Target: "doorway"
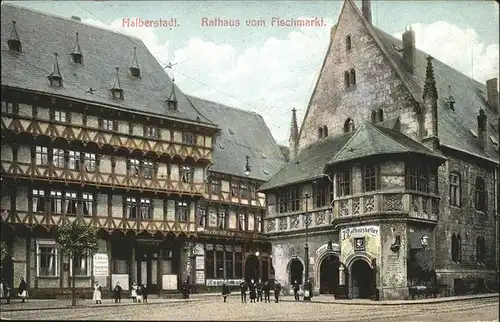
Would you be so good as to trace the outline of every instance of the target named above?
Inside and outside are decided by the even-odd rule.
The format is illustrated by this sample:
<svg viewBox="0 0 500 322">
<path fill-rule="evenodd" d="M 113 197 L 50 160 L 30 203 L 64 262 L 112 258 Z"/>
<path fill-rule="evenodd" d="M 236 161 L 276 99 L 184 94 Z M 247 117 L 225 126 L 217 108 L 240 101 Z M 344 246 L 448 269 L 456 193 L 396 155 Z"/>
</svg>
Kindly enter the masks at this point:
<svg viewBox="0 0 500 322">
<path fill-rule="evenodd" d="M 351 266 L 352 286 L 351 298 L 369 299 L 372 297 L 374 288 L 374 277 L 373 270 L 370 266 L 364 259 L 358 259 L 353 262 Z"/>
<path fill-rule="evenodd" d="M 259 259 L 254 255 L 249 255 L 246 260 L 245 263 L 245 279 L 247 283 L 251 281 L 253 279 L 255 282 L 259 280 Z"/>
<path fill-rule="evenodd" d="M 148 293 L 156 293 L 158 290 L 158 282 L 157 278 L 158 268 L 158 250 L 151 247 L 136 247 L 137 274 L 137 283 L 140 284 L 147 285 Z"/>
<path fill-rule="evenodd" d="M 290 284 L 293 284 L 296 280 L 301 286 L 303 283 L 303 281 L 304 267 L 302 263 L 299 259 L 292 259 L 290 263 L 289 272 L 290 280 Z"/>
<path fill-rule="evenodd" d="M 1 261 L 1 278 L 4 283 L 9 283 L 10 287 L 14 288 L 14 284 L 13 286 L 14 280 L 13 260 L 10 254 L 6 254 L 4 258 Z"/>
<path fill-rule="evenodd" d="M 339 280 L 339 271 L 340 263 L 339 259 L 336 255 L 330 254 L 325 257 L 322 261 L 320 267 L 320 294 L 336 294 L 338 290 Z"/>
</svg>

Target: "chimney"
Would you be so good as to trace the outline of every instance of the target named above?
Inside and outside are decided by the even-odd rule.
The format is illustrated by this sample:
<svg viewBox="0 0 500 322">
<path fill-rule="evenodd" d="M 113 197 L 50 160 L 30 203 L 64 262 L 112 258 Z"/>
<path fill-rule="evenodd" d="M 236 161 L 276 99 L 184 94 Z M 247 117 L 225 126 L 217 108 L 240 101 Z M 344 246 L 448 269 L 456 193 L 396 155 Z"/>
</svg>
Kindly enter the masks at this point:
<svg viewBox="0 0 500 322">
<path fill-rule="evenodd" d="M 372 23 L 371 14 L 371 1 L 369 0 L 362 0 L 362 11 L 363 15 L 370 24 Z"/>
<path fill-rule="evenodd" d="M 487 117 L 483 109 L 479 109 L 479 115 L 477 116 L 478 124 L 478 130 L 477 128 L 478 138 L 479 144 L 483 150 L 485 150 L 487 146 L 488 139 L 487 132 Z"/>
<path fill-rule="evenodd" d="M 403 58 L 404 64 L 408 72 L 413 73 L 415 64 L 414 62 L 416 54 L 415 39 L 415 34 L 410 25 L 409 29 L 404 28 L 406 29 L 402 36 L 403 52 Z"/>
<path fill-rule="evenodd" d="M 498 78 L 492 78 L 494 79 L 487 80 L 486 84 L 487 90 L 487 99 L 490 106 L 497 112 L 498 112 L 499 99 L 498 94 L 499 94 L 498 89 Z"/>
</svg>

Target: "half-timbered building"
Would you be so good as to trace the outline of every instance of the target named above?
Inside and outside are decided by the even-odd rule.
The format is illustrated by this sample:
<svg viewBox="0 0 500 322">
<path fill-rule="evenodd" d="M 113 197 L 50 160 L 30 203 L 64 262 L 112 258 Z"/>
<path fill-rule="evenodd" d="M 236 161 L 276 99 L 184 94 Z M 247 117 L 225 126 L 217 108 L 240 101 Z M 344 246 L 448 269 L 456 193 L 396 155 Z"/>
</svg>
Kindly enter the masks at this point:
<svg viewBox="0 0 500 322">
<path fill-rule="evenodd" d="M 330 43 L 300 130 L 293 110 L 290 140 L 290 163 L 260 188 L 266 194 L 267 208 L 265 232 L 271 243 L 276 279 L 287 287 L 294 281 L 312 280 L 315 293 L 361 298 L 404 299 L 412 290 L 439 287 L 443 293 L 483 292 L 498 287 L 498 239 L 499 143 L 498 78 L 492 79 L 483 85 L 415 48 L 415 37 L 420 37 L 411 28 L 405 31 L 401 41 L 375 27 L 371 21 L 370 1 L 363 0 L 361 11 L 352 0 L 345 0 L 337 24 L 332 28 Z"/>
</svg>

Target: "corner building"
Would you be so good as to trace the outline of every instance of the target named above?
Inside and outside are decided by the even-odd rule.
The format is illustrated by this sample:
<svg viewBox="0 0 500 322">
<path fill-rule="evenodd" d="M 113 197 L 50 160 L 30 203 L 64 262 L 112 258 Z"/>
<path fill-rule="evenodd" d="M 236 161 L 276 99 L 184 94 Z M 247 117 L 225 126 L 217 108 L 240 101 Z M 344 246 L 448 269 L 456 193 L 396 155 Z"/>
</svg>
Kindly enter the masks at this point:
<svg viewBox="0 0 500 322">
<path fill-rule="evenodd" d="M 439 285 L 442 294 L 460 294 L 498 289 L 498 231 L 499 147 L 498 78 L 493 79 L 481 84 L 415 48 L 415 33 L 411 28 L 403 34 L 402 40 L 396 39 L 372 25 L 370 1 L 362 1 L 361 11 L 352 0 L 345 0 L 337 24 L 332 28 L 330 44 L 300 129 L 293 111 L 289 145 L 291 161 L 260 188 L 267 198 L 265 233 L 271 243 L 276 278 L 289 290 L 293 280 L 303 282 L 307 271 L 317 294 L 334 294 L 338 297 L 360 298 L 405 299 L 413 287 Z M 309 247 L 309 254 L 305 256 L 306 239 Z"/>
</svg>

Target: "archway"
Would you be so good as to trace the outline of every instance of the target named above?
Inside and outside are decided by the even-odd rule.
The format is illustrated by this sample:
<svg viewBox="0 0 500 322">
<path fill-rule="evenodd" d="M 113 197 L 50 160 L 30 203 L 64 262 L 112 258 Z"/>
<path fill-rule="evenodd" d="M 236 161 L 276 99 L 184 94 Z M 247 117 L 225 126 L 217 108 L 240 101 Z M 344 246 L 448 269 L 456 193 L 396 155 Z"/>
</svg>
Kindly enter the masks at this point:
<svg viewBox="0 0 500 322">
<path fill-rule="evenodd" d="M 4 283 L 8 283 L 11 287 L 13 287 L 14 279 L 13 260 L 10 254 L 6 254 L 4 258 L 1 261 L 1 278 Z"/>
<path fill-rule="evenodd" d="M 245 280 L 248 282 L 253 279 L 254 281 L 258 281 L 259 277 L 259 259 L 254 255 L 249 255 L 246 260 L 245 263 Z"/>
<path fill-rule="evenodd" d="M 352 284 L 351 293 L 351 298 L 357 298 L 368 299 L 372 297 L 374 288 L 374 279 L 373 270 L 368 263 L 368 262 L 363 259 L 357 259 L 353 261 L 351 267 L 350 272 Z"/>
<path fill-rule="evenodd" d="M 320 267 L 320 294 L 336 294 L 338 290 L 339 280 L 339 271 L 340 263 L 339 259 L 336 255 L 330 254 L 325 256 L 321 262 Z"/>
<path fill-rule="evenodd" d="M 295 258 L 290 261 L 289 268 L 289 280 L 290 284 L 294 283 L 296 280 L 301 286 L 303 283 L 304 266 L 300 260 Z"/>
</svg>

